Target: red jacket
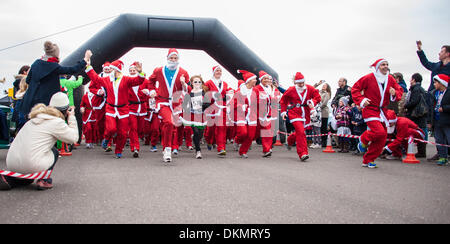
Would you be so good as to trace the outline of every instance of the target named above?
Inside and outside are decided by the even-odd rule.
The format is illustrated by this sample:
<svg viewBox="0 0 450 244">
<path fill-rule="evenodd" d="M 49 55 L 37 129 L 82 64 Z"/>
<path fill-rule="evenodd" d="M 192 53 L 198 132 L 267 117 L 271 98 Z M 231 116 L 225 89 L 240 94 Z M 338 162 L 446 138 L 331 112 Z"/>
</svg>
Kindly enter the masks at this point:
<svg viewBox="0 0 450 244">
<path fill-rule="evenodd" d="M 309 105 L 310 104 L 314 107 L 321 102 L 321 97 L 318 90 L 313 87 L 313 86 L 305 84 L 305 89 L 300 95 L 297 91 L 296 85 L 288 88 L 281 98 L 280 102 L 281 112 L 282 114 L 286 113 L 289 106 L 290 108 L 288 114 L 291 123 L 301 121 L 306 125 L 310 124 L 311 116 Z"/>
<path fill-rule="evenodd" d="M 96 119 L 93 112 L 93 99 L 94 99 L 96 95 L 90 92 L 84 94 L 81 101 L 80 108 L 84 108 L 86 110 L 85 111 L 82 116 L 82 118 L 83 124 L 87 124 L 89 122 L 94 122 L 97 120 Z"/>
<path fill-rule="evenodd" d="M 363 108 L 362 113 L 364 119 L 366 123 L 372 121 L 378 121 L 388 123 L 385 117 L 387 111 L 387 107 L 391 101 L 398 101 L 402 99 L 403 90 L 393 77 L 390 74 L 384 87 L 378 83 L 373 72 L 363 77 L 355 83 L 353 87 L 351 92 L 353 100 L 356 104 L 358 104 Z M 389 92 L 390 88 L 394 88 L 396 92 L 396 96 L 392 98 Z M 364 104 L 367 99 L 370 99 L 370 105 L 364 108 Z"/>
<path fill-rule="evenodd" d="M 281 93 L 275 88 L 270 87 L 264 91 L 264 87 L 260 84 L 254 88 L 255 94 L 258 101 L 257 105 L 258 105 L 257 111 L 259 123 L 261 125 L 264 127 L 271 123 L 272 120 L 276 120 L 278 117 L 278 105 L 281 98 Z"/>
<path fill-rule="evenodd" d="M 419 128 L 414 122 L 407 118 L 403 117 L 399 117 L 397 118 L 396 127 L 396 135 L 394 141 L 390 143 L 386 147 L 387 150 L 391 152 L 396 148 L 402 145 L 405 141 L 407 139 L 411 136 L 415 138 L 425 139 L 425 134 L 422 129 Z"/>
<path fill-rule="evenodd" d="M 180 105 L 182 101 L 183 93 L 183 86 L 180 79 L 184 74 L 186 84 L 189 82 L 189 76 L 187 72 L 183 68 L 179 67 L 177 69 L 174 76 L 174 80 L 170 88 L 166 77 L 165 76 L 164 67 L 159 67 L 154 70 L 152 75 L 149 78 L 150 83 L 155 87 L 158 87 L 156 101 L 157 111 L 159 111 L 162 106 L 169 106 L 172 110 Z"/>
<path fill-rule="evenodd" d="M 210 102 L 211 102 L 211 106 L 205 112 L 208 117 L 212 117 L 219 116 L 226 114 L 226 104 L 223 100 L 227 98 L 227 92 L 231 89 L 226 82 L 222 81 L 222 85 L 220 89 L 219 88 L 214 82 L 213 80 L 210 80 L 205 83 L 205 85 L 208 89 L 208 92 L 210 92 L 212 98 Z M 213 99 L 218 97 L 218 93 L 219 93 L 222 100 L 217 100 Z"/>
<path fill-rule="evenodd" d="M 128 95 L 130 114 L 137 116 L 146 116 L 148 108 L 147 109 L 148 104 L 148 100 L 147 95 L 145 95 L 142 91 L 142 87 L 144 83 L 145 83 L 149 80 L 146 79 L 143 84 L 139 85 L 141 86 L 136 86 L 129 88 Z"/>
<path fill-rule="evenodd" d="M 256 126 L 258 118 L 257 109 L 257 101 L 256 94 L 254 88 L 248 89 L 246 85 L 242 85 L 236 92 L 234 97 L 235 101 L 235 117 L 237 125 L 249 125 Z"/>
<path fill-rule="evenodd" d="M 106 116 L 117 117 L 120 119 L 124 118 L 129 117 L 129 110 L 128 91 L 131 87 L 140 85 L 144 82 L 145 76 L 140 74 L 136 77 L 132 77 L 124 76 L 120 77 L 117 82 L 117 86 L 111 81 L 109 77 L 99 77 L 97 73 L 91 67 L 86 70 L 87 74 L 91 80 L 91 84 L 92 88 L 100 89 L 101 87 L 105 88 L 107 96 L 106 105 Z"/>
</svg>

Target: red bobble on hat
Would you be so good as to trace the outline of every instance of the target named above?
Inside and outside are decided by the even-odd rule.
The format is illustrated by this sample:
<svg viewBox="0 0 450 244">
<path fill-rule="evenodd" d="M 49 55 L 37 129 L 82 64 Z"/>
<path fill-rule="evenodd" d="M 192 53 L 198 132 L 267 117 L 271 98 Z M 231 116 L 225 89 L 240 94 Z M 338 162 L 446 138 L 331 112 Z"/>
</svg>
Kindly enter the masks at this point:
<svg viewBox="0 0 450 244">
<path fill-rule="evenodd" d="M 169 49 L 167 57 L 169 58 L 171 56 L 175 54 L 175 55 L 179 56 L 179 54 L 177 50 L 178 49 L 172 48 L 170 49 Z"/>
<path fill-rule="evenodd" d="M 265 72 L 266 71 L 261 70 L 259 73 L 259 78 L 260 82 L 264 77 L 272 77 L 270 75 Z"/>
<path fill-rule="evenodd" d="M 294 79 L 294 83 L 301 83 L 305 82 L 305 80 L 304 76 L 301 72 L 297 72 Z"/>
<path fill-rule="evenodd" d="M 238 70 L 237 72 L 238 74 L 242 74 L 243 76 L 243 80 L 244 78 L 245 83 L 247 83 L 251 80 L 256 78 L 258 77 L 254 74 L 248 71 L 244 70 Z"/>
<path fill-rule="evenodd" d="M 124 63 L 122 61 L 118 60 L 117 60 L 113 62 L 112 62 L 110 66 L 113 69 L 119 72 L 122 72 L 122 67 L 123 69 Z"/>
<path fill-rule="evenodd" d="M 448 87 L 448 85 L 450 78 L 448 75 L 442 74 L 440 74 L 435 76 L 434 75 L 433 80 L 439 82 L 446 87 Z"/>
<path fill-rule="evenodd" d="M 388 61 L 385 59 L 379 59 L 373 63 L 370 67 L 376 68 L 375 69 L 375 70 L 379 70 L 378 69 L 381 64 L 381 63 L 386 62 Z"/>
</svg>

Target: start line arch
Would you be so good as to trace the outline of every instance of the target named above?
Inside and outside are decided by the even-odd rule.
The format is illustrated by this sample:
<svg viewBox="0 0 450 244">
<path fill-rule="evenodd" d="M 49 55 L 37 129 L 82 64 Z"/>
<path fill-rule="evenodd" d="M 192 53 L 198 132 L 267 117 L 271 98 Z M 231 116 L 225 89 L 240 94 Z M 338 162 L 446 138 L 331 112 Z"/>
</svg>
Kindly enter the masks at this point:
<svg viewBox="0 0 450 244">
<path fill-rule="evenodd" d="M 256 74 L 261 70 L 265 71 L 278 81 L 278 74 L 245 45 L 219 21 L 213 18 L 201 18 L 171 17 L 131 14 L 121 14 L 102 30 L 62 61 L 61 65 L 66 66 L 75 65 L 79 60 L 83 59 L 85 51 L 89 48 L 95 55 L 91 62 L 91 64 L 95 70 L 101 70 L 102 64 L 107 61 L 112 61 L 118 59 L 135 47 L 172 48 L 203 50 L 233 75 L 238 79 L 242 79 L 237 73 L 237 69 L 242 69 L 247 70 Z"/>
</svg>

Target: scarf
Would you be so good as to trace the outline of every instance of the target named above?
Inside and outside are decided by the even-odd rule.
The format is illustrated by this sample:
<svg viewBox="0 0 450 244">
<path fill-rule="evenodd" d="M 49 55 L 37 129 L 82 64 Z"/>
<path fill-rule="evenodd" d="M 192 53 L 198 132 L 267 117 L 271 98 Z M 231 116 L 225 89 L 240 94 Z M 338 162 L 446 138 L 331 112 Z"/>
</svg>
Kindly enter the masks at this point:
<svg viewBox="0 0 450 244">
<path fill-rule="evenodd" d="M 45 55 L 43 56 L 42 56 L 41 60 L 48 62 L 55 63 L 59 63 L 59 58 L 57 57 L 53 57 Z"/>
</svg>

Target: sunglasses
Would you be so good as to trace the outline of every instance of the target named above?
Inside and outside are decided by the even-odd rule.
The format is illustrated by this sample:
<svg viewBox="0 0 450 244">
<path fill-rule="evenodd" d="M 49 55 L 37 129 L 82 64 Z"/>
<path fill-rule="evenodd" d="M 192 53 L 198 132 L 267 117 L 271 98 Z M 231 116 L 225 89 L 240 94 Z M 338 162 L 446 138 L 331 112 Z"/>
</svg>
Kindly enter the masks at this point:
<svg viewBox="0 0 450 244">
<path fill-rule="evenodd" d="M 200 81 L 193 81 L 193 84 L 202 84 L 202 82 Z"/>
</svg>

